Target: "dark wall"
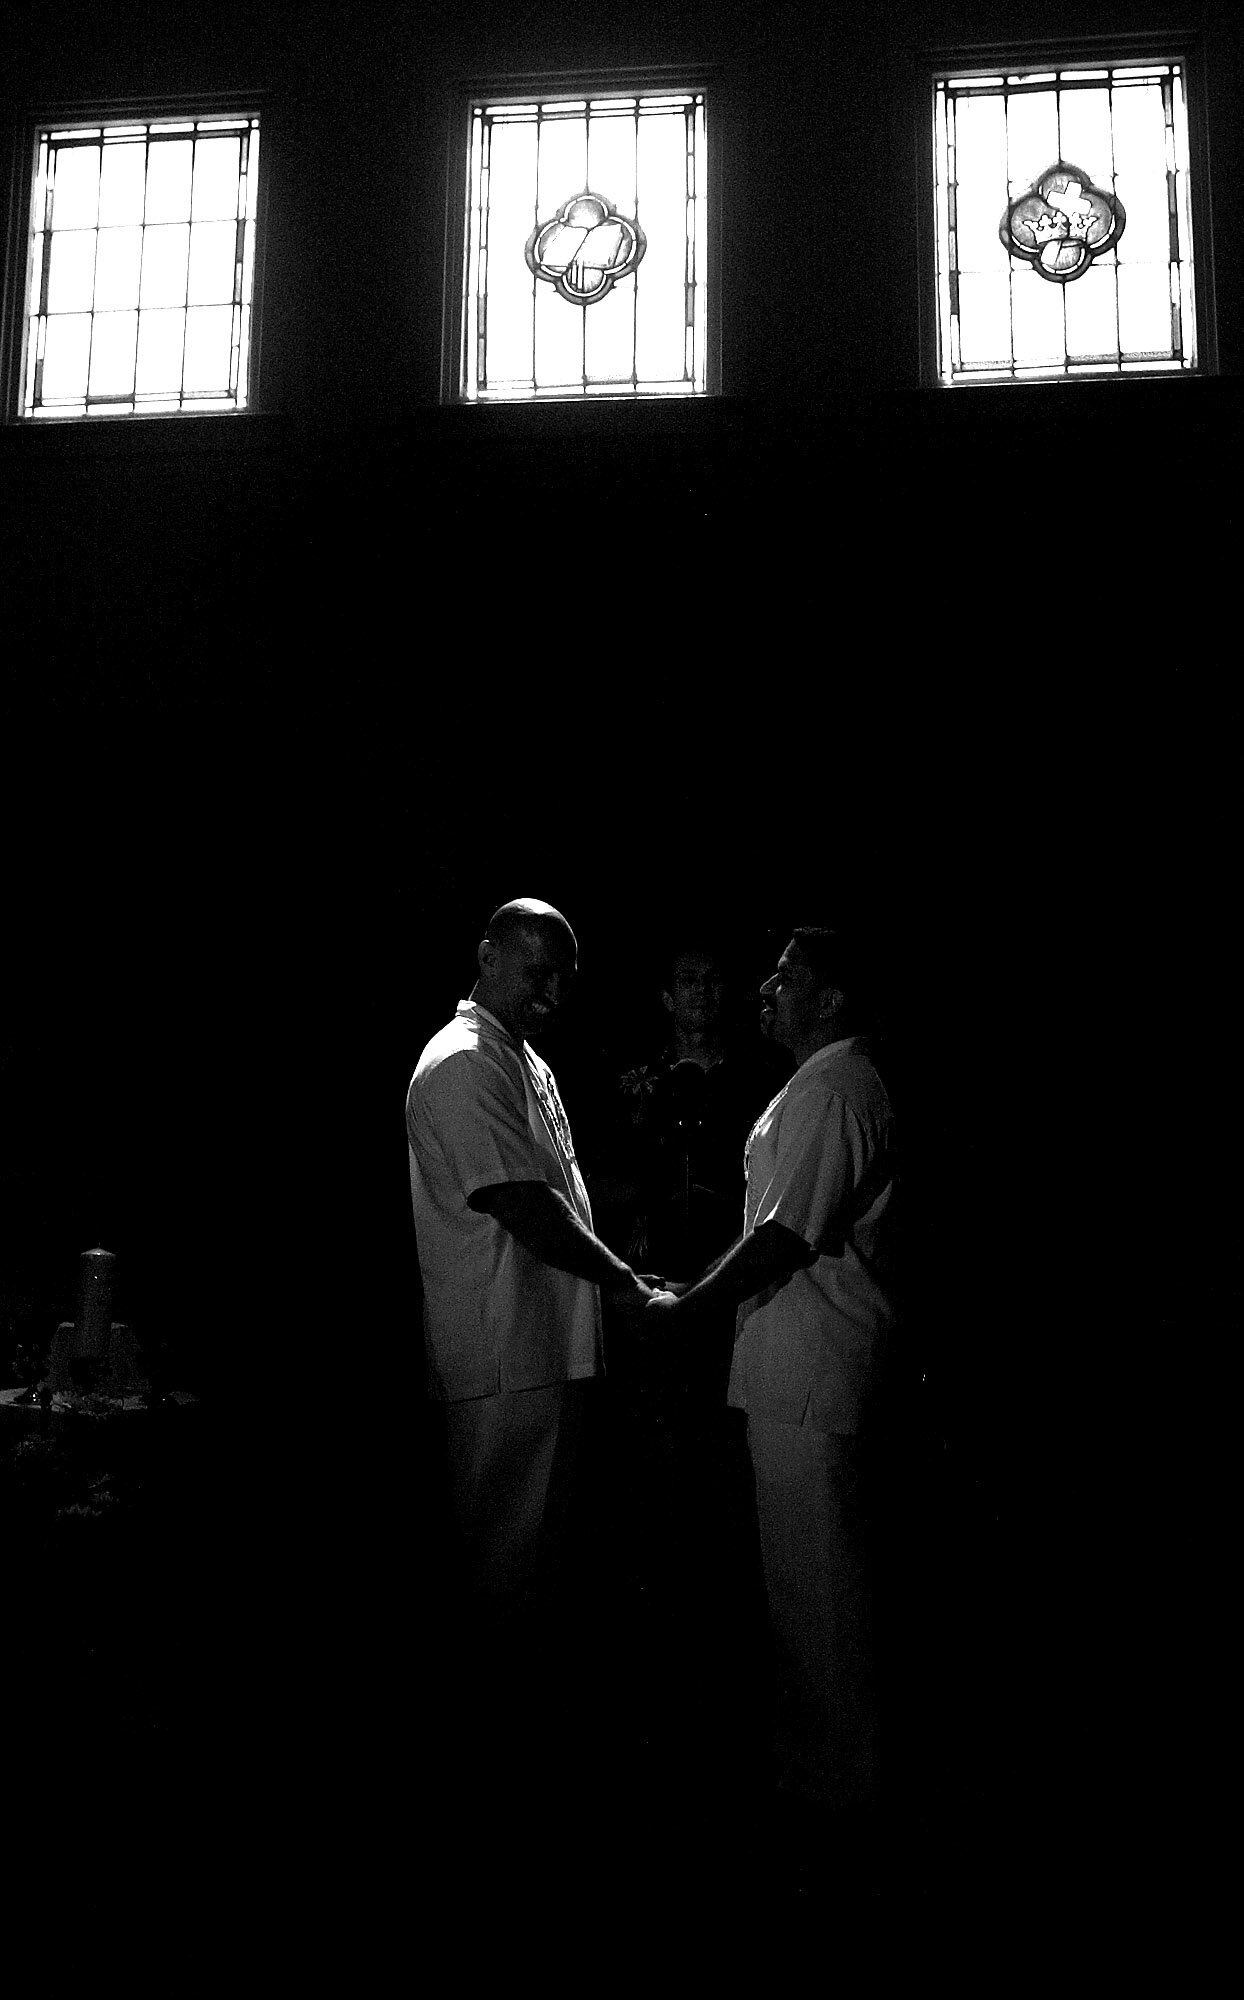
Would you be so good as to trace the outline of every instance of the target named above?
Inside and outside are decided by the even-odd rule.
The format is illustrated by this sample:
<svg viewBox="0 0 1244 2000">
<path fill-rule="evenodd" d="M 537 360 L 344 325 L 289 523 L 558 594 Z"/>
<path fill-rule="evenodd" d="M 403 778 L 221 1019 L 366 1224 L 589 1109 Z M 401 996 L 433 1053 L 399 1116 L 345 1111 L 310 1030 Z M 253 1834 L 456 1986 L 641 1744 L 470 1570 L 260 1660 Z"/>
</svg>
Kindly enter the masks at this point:
<svg viewBox="0 0 1244 2000">
<path fill-rule="evenodd" d="M 916 1157 L 925 1171 L 925 1325 L 961 1432 L 1005 1438 L 1051 1318 L 1086 1314 L 1085 1266 L 1107 1303 L 1092 1308 L 1095 1350 L 1111 1342 L 1112 1245 L 1118 1192 L 1117 1125 L 1082 1144 L 1083 1076 L 1173 1005 L 1134 994 L 1156 937 L 1183 1016 L 1215 1019 L 1215 933 L 1231 819 L 1222 766 L 1236 711 L 1221 668 L 1233 650 L 1244 301 L 1239 267 L 1241 17 L 1209 0 L 1183 12 L 1206 38 L 1220 372 L 1215 379 L 935 393 L 919 387 L 915 60 L 923 49 L 1029 32 L 1032 16 L 1004 6 L 500 6 L 88 7 L 7 9 L 3 55 L 8 121 L 51 98 L 228 87 L 263 89 L 270 211 L 258 411 L 244 421 L 0 430 L 8 972 L 7 1337 L 33 1314 L 61 1314 L 79 1250 L 115 1238 L 141 1314 L 166 1314 L 198 1366 L 242 1323 L 266 1357 L 409 1355 L 414 1331 L 400 1099 L 419 1046 L 466 986 L 482 917 L 511 893 L 550 895 L 579 928 L 585 974 L 563 1054 L 571 1078 L 602 1027 L 624 1028 L 663 921 L 707 904 L 734 912 L 758 974 L 775 932 L 809 908 L 869 917 L 887 954 Z M 446 84 L 461 72 L 677 58 L 718 64 L 724 162 L 723 398 L 696 406 L 463 410 L 438 406 Z M 548 572 L 583 578 L 583 619 L 552 630 L 537 609 Z M 1118 7 L 1045 9 L 1042 33 L 1119 31 Z M 1070 567 L 1049 549 L 1071 521 L 1084 551 Z M 1161 28 L 1163 10 L 1134 5 L 1127 23 Z"/>
</svg>

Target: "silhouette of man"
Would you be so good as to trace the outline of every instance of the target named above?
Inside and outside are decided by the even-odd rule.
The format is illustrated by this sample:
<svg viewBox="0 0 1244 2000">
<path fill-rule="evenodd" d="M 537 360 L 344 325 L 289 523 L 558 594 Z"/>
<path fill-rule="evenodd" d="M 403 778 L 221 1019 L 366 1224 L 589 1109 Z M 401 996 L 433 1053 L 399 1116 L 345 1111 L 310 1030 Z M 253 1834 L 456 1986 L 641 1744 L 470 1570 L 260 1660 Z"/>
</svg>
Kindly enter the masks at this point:
<svg viewBox="0 0 1244 2000">
<path fill-rule="evenodd" d="M 407 1093 L 406 1112 L 411 1188 L 423 1294 L 423 1319 L 430 1394 L 440 1421 L 452 1518 L 472 1599 L 491 1618 L 506 1619 L 556 1586 L 559 1548 L 574 1501 L 576 1462 L 584 1422 L 583 1391 L 601 1367 L 601 1290 L 626 1312 L 647 1302 L 651 1291 L 593 1231 L 591 1210 L 553 1073 L 530 1044 L 552 1021 L 577 968 L 577 941 L 564 915 L 545 902 L 523 897 L 497 909 L 478 948 L 478 977 L 470 995 L 422 1051 Z"/>
<path fill-rule="evenodd" d="M 747 1413 L 747 1443 L 754 1471 L 764 1580 L 780 1668 L 777 1743 L 778 1789 L 811 1810 L 813 1823 L 830 1834 L 846 1815 L 867 1820 L 877 1802 L 877 1740 L 867 1529 L 867 1438 L 894 1308 L 891 1282 L 895 1141 L 891 1104 L 864 1041 L 861 976 L 846 940 L 830 930 L 798 928 L 761 991 L 765 1026 L 791 1053 L 799 1067 L 753 1127 L 748 1143 L 744 1231 L 737 1241 L 691 1288 L 657 1293 L 643 1316 L 658 1338 L 711 1339 L 724 1303 L 737 1308 L 728 1401 Z"/>
</svg>

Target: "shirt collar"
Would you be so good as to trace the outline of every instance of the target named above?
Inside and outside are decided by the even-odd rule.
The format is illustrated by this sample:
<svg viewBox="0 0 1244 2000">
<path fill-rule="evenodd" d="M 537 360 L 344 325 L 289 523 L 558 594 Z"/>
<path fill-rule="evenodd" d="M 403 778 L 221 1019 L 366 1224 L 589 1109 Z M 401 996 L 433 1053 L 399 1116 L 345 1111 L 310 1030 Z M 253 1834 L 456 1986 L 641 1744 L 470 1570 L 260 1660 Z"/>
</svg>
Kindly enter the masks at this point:
<svg viewBox="0 0 1244 2000">
<path fill-rule="evenodd" d="M 841 1038 L 823 1046 L 812 1054 L 800 1067 L 796 1074 L 801 1074 L 823 1061 L 849 1047 L 858 1037 L 853 1035 Z"/>
<path fill-rule="evenodd" d="M 525 1050 L 528 1046 L 525 1041 L 516 1043 L 514 1037 L 501 1021 L 489 1010 L 476 1000 L 464 999 L 457 1002 L 456 1017 L 482 1021 L 494 1029 L 513 1045 Z"/>
</svg>

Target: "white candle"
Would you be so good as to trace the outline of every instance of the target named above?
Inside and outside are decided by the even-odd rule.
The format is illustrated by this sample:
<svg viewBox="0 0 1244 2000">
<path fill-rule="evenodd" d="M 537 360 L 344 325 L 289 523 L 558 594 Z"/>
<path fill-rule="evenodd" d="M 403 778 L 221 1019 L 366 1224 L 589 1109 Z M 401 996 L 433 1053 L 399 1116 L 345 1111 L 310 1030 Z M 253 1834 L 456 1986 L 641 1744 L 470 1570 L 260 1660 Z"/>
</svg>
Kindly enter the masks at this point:
<svg viewBox="0 0 1244 2000">
<path fill-rule="evenodd" d="M 112 1302 L 116 1259 L 112 1252 L 95 1248 L 82 1254 L 79 1301 L 73 1346 L 74 1354 L 81 1357 L 102 1357 L 108 1354 L 111 1325 Z"/>
</svg>

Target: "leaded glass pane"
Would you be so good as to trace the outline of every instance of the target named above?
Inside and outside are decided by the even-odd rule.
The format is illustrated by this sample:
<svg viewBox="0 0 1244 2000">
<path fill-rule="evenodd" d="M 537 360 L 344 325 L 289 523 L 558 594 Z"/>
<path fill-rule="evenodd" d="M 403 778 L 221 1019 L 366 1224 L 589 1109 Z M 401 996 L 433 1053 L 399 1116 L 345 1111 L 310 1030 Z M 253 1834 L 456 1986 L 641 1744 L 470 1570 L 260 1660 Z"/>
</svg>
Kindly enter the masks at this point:
<svg viewBox="0 0 1244 2000">
<path fill-rule="evenodd" d="M 559 208 L 568 196 L 586 188 L 587 118 L 585 114 L 571 117 L 552 117 L 542 120 L 538 127 L 536 219 L 548 215 Z"/>
<path fill-rule="evenodd" d="M 90 310 L 93 296 L 97 237 L 94 230 L 73 229 L 57 232 L 51 236 L 47 297 L 48 312 L 58 314 Z"/>
<path fill-rule="evenodd" d="M 55 153 L 51 226 L 56 231 L 95 226 L 98 214 L 100 163 L 100 147 L 83 144 L 58 146 Z"/>
<path fill-rule="evenodd" d="M 143 223 L 146 170 L 146 146 L 141 140 L 129 139 L 103 147 L 98 220 L 101 227 L 132 225 Z"/>
<path fill-rule="evenodd" d="M 535 299 L 535 334 L 534 339 L 536 363 L 535 387 L 540 388 L 577 387 L 583 379 L 584 309 L 572 307 L 568 310 L 559 295 L 544 285 L 537 285 Z"/>
<path fill-rule="evenodd" d="M 140 396 L 147 395 L 165 396 L 178 390 L 182 372 L 185 329 L 185 311 L 164 309 L 143 312 L 140 317 L 137 353 L 136 393 Z"/>
<path fill-rule="evenodd" d="M 1007 171 L 1007 140 L 1004 101 L 999 95 L 969 103 L 967 116 L 956 117 L 958 171 L 955 192 L 958 243 L 958 269 L 965 272 L 990 272 L 996 270 L 997 203 L 994 192 Z"/>
<path fill-rule="evenodd" d="M 692 93 L 477 105 L 472 110 L 465 211 L 462 391 L 469 399 L 550 395 L 703 393 L 706 386 L 706 141 L 704 96 Z"/>
<path fill-rule="evenodd" d="M 1015 281 L 1010 294 L 1012 353 L 1016 365 L 1026 367 L 1055 365 L 1061 362 L 1064 349 L 1064 317 L 1061 290 L 1052 286 L 1031 286 Z"/>
<path fill-rule="evenodd" d="M 146 205 L 146 220 L 150 222 L 189 221 L 194 149 L 192 139 L 177 138 L 152 141 L 149 153 Z"/>
<path fill-rule="evenodd" d="M 634 300 L 627 288 L 617 288 L 585 316 L 585 364 L 588 381 L 595 383 L 630 383 L 634 354 Z"/>
<path fill-rule="evenodd" d="M 97 314 L 92 336 L 88 390 L 90 398 L 132 397 L 134 385 L 136 340 L 138 316 L 136 310 Z"/>
<path fill-rule="evenodd" d="M 1030 296 L 1034 291 L 1061 306 L 1066 332 L 1067 355 L 1073 360 L 1100 361 L 1118 357 L 1119 344 L 1115 274 L 1107 265 L 1094 265 L 1074 284 L 1061 289 L 1050 286 L 1024 288 Z"/>
<path fill-rule="evenodd" d="M 1118 272 L 1118 290 L 1120 341 L 1123 352 L 1136 356 L 1151 354 L 1163 356 L 1169 351 L 1171 340 L 1171 309 L 1169 269 L 1165 266 L 1144 264 L 1122 267 Z"/>
<path fill-rule="evenodd" d="M 1059 144 L 1047 158 L 1100 163 L 1099 172 L 1109 169 L 1113 156 L 1110 109 L 1110 91 L 1104 87 L 1062 91 L 1059 95 Z"/>
<path fill-rule="evenodd" d="M 90 314 L 59 314 L 47 320 L 42 365 L 43 394 L 49 399 L 84 402 L 90 350 L 91 318 Z"/>
<path fill-rule="evenodd" d="M 676 113 L 663 113 L 640 121 L 637 166 L 637 210 L 648 236 L 648 254 L 637 285 L 636 367 L 640 375 L 654 381 L 677 380 L 684 375 L 686 334 L 684 285 L 688 255 L 686 215 L 687 195 L 687 134 L 685 120 Z"/>
<path fill-rule="evenodd" d="M 486 379 L 501 381 L 531 379 L 533 368 L 533 310 L 537 285 L 523 254 L 525 240 L 536 218 L 537 127 L 534 122 L 513 122 L 486 128 L 485 171 L 481 200 L 479 295 L 481 325 L 485 326 Z"/>
<path fill-rule="evenodd" d="M 1049 163 L 1060 157 L 1058 94 L 1053 89 L 1001 94 L 995 97 L 967 95 L 956 104 L 956 122 L 960 129 L 986 114 L 992 103 L 1003 116 L 1007 134 L 1007 185 L 1010 196 L 1017 196 L 1030 186 Z M 1003 204 L 986 197 L 983 188 L 978 198 L 991 210 L 991 226 L 996 233 L 997 212 Z"/>
<path fill-rule="evenodd" d="M 960 280 L 961 354 L 964 367 L 1009 363 L 1011 354 L 1011 330 L 1009 282 L 1005 272 L 986 275 L 965 273 Z"/>
<path fill-rule="evenodd" d="M 139 227 L 119 226 L 99 231 L 94 277 L 94 305 L 97 310 L 120 309 L 136 309 L 139 301 L 143 230 Z"/>
<path fill-rule="evenodd" d="M 233 314 L 229 306 L 196 307 L 187 312 L 183 388 L 185 395 L 223 394 L 228 392 Z"/>
<path fill-rule="evenodd" d="M 243 408 L 248 398 L 248 366 L 254 270 L 259 123 L 253 116 L 49 130 L 39 135 L 32 203 L 22 414 L 74 416 L 185 408 Z"/>
<path fill-rule="evenodd" d="M 140 304 L 145 308 L 185 304 L 186 284 L 189 249 L 189 224 L 163 224 L 147 229 L 144 237 Z"/>
<path fill-rule="evenodd" d="M 636 121 L 633 113 L 626 115 L 593 115 L 588 128 L 587 185 L 607 189 L 616 208 L 625 215 L 632 216 L 636 213 Z"/>
<path fill-rule="evenodd" d="M 1012 379 L 1142 368 L 1188 369 L 1197 365 L 1184 66 L 1173 62 L 942 79 L 934 87 L 934 202 L 937 255 L 939 372 L 943 381 Z"/>
<path fill-rule="evenodd" d="M 239 140 L 235 137 L 202 138 L 196 145 L 193 172 L 191 212 L 192 220 L 204 222 L 237 218 L 239 196 Z"/>
<path fill-rule="evenodd" d="M 238 232 L 234 222 L 212 222 L 193 228 L 190 245 L 187 298 L 190 305 L 233 302 Z"/>
</svg>

